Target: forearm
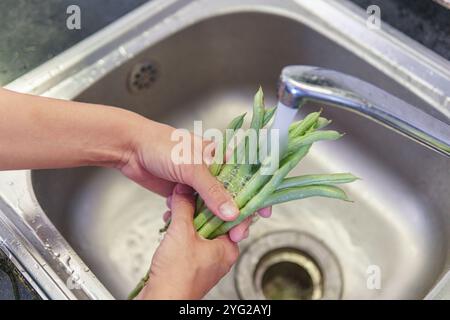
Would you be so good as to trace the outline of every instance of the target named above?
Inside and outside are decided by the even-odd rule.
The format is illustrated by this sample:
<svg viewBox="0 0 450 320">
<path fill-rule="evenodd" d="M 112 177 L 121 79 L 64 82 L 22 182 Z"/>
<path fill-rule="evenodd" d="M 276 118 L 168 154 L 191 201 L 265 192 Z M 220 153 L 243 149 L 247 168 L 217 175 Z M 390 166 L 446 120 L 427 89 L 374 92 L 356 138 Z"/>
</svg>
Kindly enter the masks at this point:
<svg viewBox="0 0 450 320">
<path fill-rule="evenodd" d="M 35 168 L 55 168 L 91 165 L 100 166 L 120 166 L 126 159 L 128 153 L 132 152 L 133 135 L 146 120 L 138 115 L 118 108 L 46 98 L 29 95 L 20 94 L 0 88 L 0 170 Z"/>
</svg>

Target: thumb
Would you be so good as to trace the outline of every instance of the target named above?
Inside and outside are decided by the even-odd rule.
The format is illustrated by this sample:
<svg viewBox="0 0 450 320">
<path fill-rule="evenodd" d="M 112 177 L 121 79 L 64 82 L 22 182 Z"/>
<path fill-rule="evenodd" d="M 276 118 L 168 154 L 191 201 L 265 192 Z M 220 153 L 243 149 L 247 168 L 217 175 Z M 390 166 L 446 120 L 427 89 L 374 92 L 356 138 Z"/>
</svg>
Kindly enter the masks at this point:
<svg viewBox="0 0 450 320">
<path fill-rule="evenodd" d="M 193 217 L 195 208 L 193 192 L 192 188 L 186 185 L 182 184 L 177 184 L 174 189 L 171 200 L 171 224 L 175 229 L 177 226 L 190 227 L 194 231 L 193 224 Z"/>
<path fill-rule="evenodd" d="M 205 202 L 206 206 L 218 217 L 225 221 L 232 221 L 236 219 L 239 214 L 239 210 L 232 197 L 224 187 L 221 182 L 214 177 L 209 171 L 207 167 L 202 165 L 202 166 L 197 167 L 195 174 L 193 176 L 192 186 L 200 195 Z"/>
</svg>

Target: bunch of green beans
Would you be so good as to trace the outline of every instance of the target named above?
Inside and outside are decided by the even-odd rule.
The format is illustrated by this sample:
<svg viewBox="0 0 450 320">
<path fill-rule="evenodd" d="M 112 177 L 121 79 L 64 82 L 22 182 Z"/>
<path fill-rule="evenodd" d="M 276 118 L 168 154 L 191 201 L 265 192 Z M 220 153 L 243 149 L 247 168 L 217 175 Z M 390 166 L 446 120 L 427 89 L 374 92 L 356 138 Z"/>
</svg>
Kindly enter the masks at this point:
<svg viewBox="0 0 450 320">
<path fill-rule="evenodd" d="M 214 162 L 210 167 L 210 172 L 217 177 L 234 197 L 236 203 L 240 210 L 240 216 L 232 222 L 225 222 L 214 215 L 204 204 L 203 200 L 198 196 L 194 225 L 199 234 L 205 238 L 211 239 L 226 233 L 232 228 L 261 208 L 284 202 L 318 196 L 350 201 L 345 192 L 335 185 L 356 181 L 356 177 L 349 173 L 310 175 L 286 178 L 287 174 L 305 157 L 314 142 L 326 140 L 336 140 L 343 135 L 333 130 L 323 130 L 331 121 L 322 117 L 320 112 L 314 112 L 309 114 L 302 120 L 291 124 L 289 128 L 288 146 L 286 151 L 280 157 L 280 166 L 272 172 L 262 174 L 261 166 L 265 163 L 252 164 L 248 163 L 236 163 L 237 157 L 237 152 L 233 153 L 228 162 L 222 163 L 222 159 L 216 158 Z M 265 109 L 263 93 L 261 87 L 254 96 L 253 113 L 250 128 L 257 131 L 268 125 L 275 113 L 275 108 Z M 244 121 L 245 114 L 237 117 L 231 121 L 227 129 L 234 131 L 241 129 Z M 248 154 L 249 147 L 247 140 L 243 138 L 241 150 L 245 150 L 244 159 Z M 224 140 L 223 155 L 229 146 L 232 134 L 229 138 Z M 269 157 L 262 161 L 272 161 Z"/>
<path fill-rule="evenodd" d="M 320 112 L 314 112 L 309 114 L 302 120 L 291 124 L 289 128 L 288 143 L 286 151 L 279 157 L 281 164 L 270 172 L 263 172 L 261 167 L 271 160 L 270 155 L 265 159 L 252 163 L 248 162 L 249 150 L 249 140 L 245 137 L 233 148 L 232 153 L 228 160 L 224 162 L 222 157 L 230 150 L 230 146 L 235 133 L 242 128 L 246 114 L 241 115 L 233 119 L 228 126 L 221 152 L 216 152 L 216 156 L 210 167 L 210 171 L 225 187 L 233 196 L 236 204 L 240 210 L 240 215 L 235 221 L 225 222 L 213 214 L 205 205 L 203 200 L 197 195 L 194 223 L 197 232 L 204 238 L 211 239 L 224 234 L 260 209 L 280 203 L 312 197 L 325 197 L 349 201 L 346 193 L 336 185 L 356 181 L 356 177 L 349 173 L 325 174 L 312 174 L 286 178 L 288 174 L 307 154 L 314 142 L 338 139 L 343 135 L 333 130 L 323 130 L 331 121 L 322 117 Z M 275 113 L 276 108 L 265 108 L 263 92 L 260 87 L 254 97 L 253 112 L 250 127 L 257 132 L 268 125 Z M 147 274 L 129 296 L 131 298 L 135 297 L 143 287 L 148 278 Z M 239 155 L 238 149 L 244 152 L 244 163 L 238 161 Z"/>
</svg>

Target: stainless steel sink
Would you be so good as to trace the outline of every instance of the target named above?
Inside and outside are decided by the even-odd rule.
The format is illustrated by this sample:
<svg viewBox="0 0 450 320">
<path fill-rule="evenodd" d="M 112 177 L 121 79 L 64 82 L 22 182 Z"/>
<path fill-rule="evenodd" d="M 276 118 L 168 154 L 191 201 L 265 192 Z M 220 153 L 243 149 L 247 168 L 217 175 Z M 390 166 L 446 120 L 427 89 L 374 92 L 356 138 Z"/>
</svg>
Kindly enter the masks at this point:
<svg viewBox="0 0 450 320">
<path fill-rule="evenodd" d="M 378 86 L 448 123 L 450 118 L 450 64 L 422 47 L 385 26 L 383 30 L 373 31 L 367 29 L 360 10 L 344 1 L 155 1 L 139 9 L 82 43 L 10 85 L 11 89 L 69 99 L 119 106 L 173 126 L 191 128 L 194 120 L 203 120 L 205 126 L 223 128 L 233 116 L 251 108 L 252 95 L 260 83 L 265 90 L 268 105 L 274 105 L 277 78 L 283 66 L 291 64 L 317 65 L 354 75 Z M 323 107 L 325 116 L 332 119 L 334 127 L 347 134 L 341 141 L 315 144 L 310 154 L 293 173 L 351 172 L 363 179 L 345 187 L 354 204 L 322 199 L 309 199 L 276 206 L 271 220 L 260 220 L 253 225 L 250 238 L 241 244 L 242 256 L 236 267 L 207 297 L 227 299 L 274 297 L 266 291 L 279 280 L 297 283 L 293 290 L 303 290 L 304 298 L 359 299 L 411 299 L 424 298 L 450 267 L 450 163 L 448 159 L 360 116 L 325 106 L 304 106 L 304 112 Z M 0 211 L 20 237 L 29 257 L 21 261 L 27 273 L 34 274 L 27 266 L 31 261 L 48 275 L 43 289 L 50 298 L 124 298 L 148 267 L 158 242 L 165 204 L 163 199 L 128 181 L 116 171 L 96 168 L 77 169 L 5 172 L 0 174 Z M 371 285 L 378 274 L 380 287 Z M 10 243 L 10 251 L 21 257 Z"/>
</svg>

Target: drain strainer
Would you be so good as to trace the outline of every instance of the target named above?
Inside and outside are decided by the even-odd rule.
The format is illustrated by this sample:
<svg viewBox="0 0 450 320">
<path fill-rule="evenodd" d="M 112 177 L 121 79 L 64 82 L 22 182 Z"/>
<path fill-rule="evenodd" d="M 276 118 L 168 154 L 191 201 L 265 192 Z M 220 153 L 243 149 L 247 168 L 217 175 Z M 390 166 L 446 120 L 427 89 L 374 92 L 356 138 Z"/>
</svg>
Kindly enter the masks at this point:
<svg viewBox="0 0 450 320">
<path fill-rule="evenodd" d="M 239 296 L 243 299 L 289 299 L 304 300 L 327 299 L 337 299 L 341 297 L 343 284 L 341 271 L 337 260 L 333 253 L 319 240 L 308 234 L 296 231 L 279 231 L 262 237 L 249 246 L 242 254 L 236 267 L 235 282 Z"/>
<path fill-rule="evenodd" d="M 128 87 L 132 93 L 136 93 L 150 88 L 158 78 L 159 72 L 157 65 L 155 62 L 148 61 L 146 62 L 137 63 L 132 69 L 129 75 L 128 83 Z"/>
</svg>

